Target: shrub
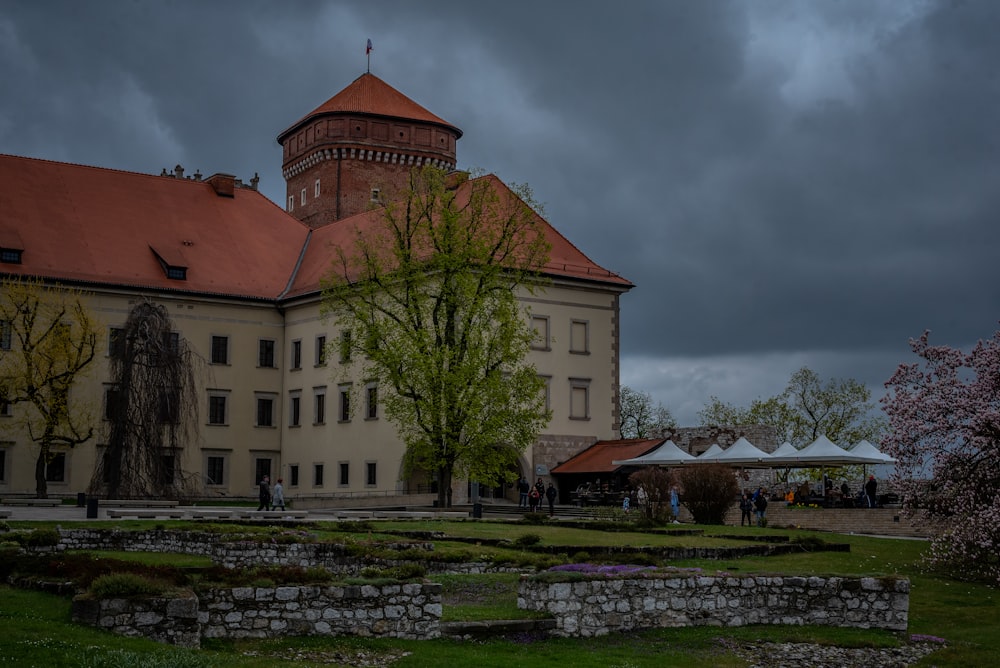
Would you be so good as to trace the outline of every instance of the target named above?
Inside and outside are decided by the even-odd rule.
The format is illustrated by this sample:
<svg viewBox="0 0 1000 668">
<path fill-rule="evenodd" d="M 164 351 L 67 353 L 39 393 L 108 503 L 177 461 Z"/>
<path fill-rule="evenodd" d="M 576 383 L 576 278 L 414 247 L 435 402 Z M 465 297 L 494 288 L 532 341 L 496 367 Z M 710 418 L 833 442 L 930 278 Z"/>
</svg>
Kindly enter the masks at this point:
<svg viewBox="0 0 1000 668">
<path fill-rule="evenodd" d="M 548 515 L 543 513 L 535 512 L 530 512 L 523 515 L 523 522 L 530 524 L 537 525 L 544 524 L 548 519 Z"/>
<path fill-rule="evenodd" d="M 418 564 L 401 564 L 401 565 L 385 568 L 367 567 L 361 571 L 361 576 L 366 579 L 385 580 L 410 580 L 422 578 L 426 575 L 426 569 L 422 566 Z"/>
<path fill-rule="evenodd" d="M 61 539 L 59 532 L 55 529 L 43 528 L 45 529 L 37 529 L 28 534 L 24 543 L 30 547 L 49 547 L 58 545 Z"/>
<path fill-rule="evenodd" d="M 529 547 L 540 543 L 542 539 L 540 535 L 532 533 L 528 533 L 518 537 L 511 542 L 516 547 Z"/>
<path fill-rule="evenodd" d="M 100 576 L 93 581 L 88 591 L 93 598 L 124 598 L 140 596 L 160 596 L 171 588 L 166 582 L 151 579 L 132 573 L 113 573 L 108 575 Z"/>
<path fill-rule="evenodd" d="M 734 504 L 739 492 L 739 486 L 731 467 L 724 464 L 699 464 L 683 468 L 680 474 L 680 480 L 683 490 L 680 501 L 691 513 L 696 523 L 722 525 L 728 508 Z"/>
</svg>

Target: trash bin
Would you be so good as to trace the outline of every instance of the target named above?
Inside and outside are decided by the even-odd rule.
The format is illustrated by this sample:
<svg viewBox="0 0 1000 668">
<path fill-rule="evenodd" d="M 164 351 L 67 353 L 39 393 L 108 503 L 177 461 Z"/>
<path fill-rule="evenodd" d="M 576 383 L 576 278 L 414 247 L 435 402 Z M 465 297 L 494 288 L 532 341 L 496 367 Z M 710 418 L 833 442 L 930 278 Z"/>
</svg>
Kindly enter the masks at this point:
<svg viewBox="0 0 1000 668">
<path fill-rule="evenodd" d="M 481 519 L 483 512 L 483 507 L 481 503 L 474 503 L 472 510 L 472 517 L 474 518 Z"/>
<path fill-rule="evenodd" d="M 439 506 L 439 501 L 438 499 L 434 499 L 433 502 L 433 506 L 434 508 L 438 508 Z"/>
<path fill-rule="evenodd" d="M 85 507 L 86 503 L 86 493 L 77 493 L 77 508 L 81 508 Z"/>
<path fill-rule="evenodd" d="M 86 517 L 89 519 L 98 519 L 98 511 L 99 501 L 97 497 L 91 497 L 86 500 Z"/>
</svg>

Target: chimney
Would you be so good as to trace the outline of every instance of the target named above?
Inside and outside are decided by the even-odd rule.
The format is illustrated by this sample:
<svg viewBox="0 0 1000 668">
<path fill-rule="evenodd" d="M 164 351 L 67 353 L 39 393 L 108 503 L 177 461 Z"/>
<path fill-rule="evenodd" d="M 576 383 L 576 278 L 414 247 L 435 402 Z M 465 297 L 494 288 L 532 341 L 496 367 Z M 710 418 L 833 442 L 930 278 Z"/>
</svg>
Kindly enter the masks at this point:
<svg viewBox="0 0 1000 668">
<path fill-rule="evenodd" d="M 174 170 L 175 178 L 179 178 L 177 179 L 183 178 L 184 172 L 184 168 L 179 164 L 175 166 Z"/>
<path fill-rule="evenodd" d="M 217 195 L 230 198 L 234 197 L 235 187 L 235 177 L 232 175 L 217 173 L 204 180 L 213 187 Z"/>
</svg>

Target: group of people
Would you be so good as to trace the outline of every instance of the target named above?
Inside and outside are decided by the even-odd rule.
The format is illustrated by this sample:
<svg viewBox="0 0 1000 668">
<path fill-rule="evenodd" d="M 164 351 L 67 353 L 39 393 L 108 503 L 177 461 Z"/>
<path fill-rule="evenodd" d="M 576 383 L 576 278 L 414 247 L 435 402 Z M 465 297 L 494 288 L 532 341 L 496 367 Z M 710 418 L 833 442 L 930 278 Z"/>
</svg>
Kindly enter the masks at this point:
<svg viewBox="0 0 1000 668">
<path fill-rule="evenodd" d="M 759 527 L 766 526 L 766 512 L 768 503 L 767 494 L 767 490 L 762 487 L 758 487 L 756 491 L 752 493 L 748 490 L 744 490 L 739 501 L 739 505 L 741 512 L 741 526 L 754 526 L 754 522 Z"/>
<path fill-rule="evenodd" d="M 259 502 L 258 511 L 267 510 L 277 510 L 279 506 L 283 512 L 285 509 L 285 503 L 283 495 L 283 478 L 278 478 L 273 488 L 273 494 L 270 485 L 270 479 L 268 475 L 264 475 L 259 484 Z"/>
<path fill-rule="evenodd" d="M 518 482 L 519 500 L 519 509 L 526 509 L 533 513 L 541 511 L 543 500 L 547 500 L 549 508 L 549 512 L 550 516 L 554 515 L 555 509 L 555 502 L 558 497 L 558 491 L 550 481 L 547 488 L 541 478 L 538 478 L 534 485 L 530 484 L 527 479 L 522 477 Z"/>
</svg>

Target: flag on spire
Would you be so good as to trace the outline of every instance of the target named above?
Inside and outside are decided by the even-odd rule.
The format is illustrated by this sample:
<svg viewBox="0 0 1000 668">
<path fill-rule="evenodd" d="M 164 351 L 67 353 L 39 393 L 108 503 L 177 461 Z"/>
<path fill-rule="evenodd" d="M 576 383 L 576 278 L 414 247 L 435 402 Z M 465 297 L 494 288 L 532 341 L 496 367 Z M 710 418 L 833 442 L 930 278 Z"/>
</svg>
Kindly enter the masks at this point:
<svg viewBox="0 0 1000 668">
<path fill-rule="evenodd" d="M 369 53 L 373 50 L 373 46 L 370 37 L 367 41 L 366 51 L 366 55 L 371 54 Z"/>
</svg>

